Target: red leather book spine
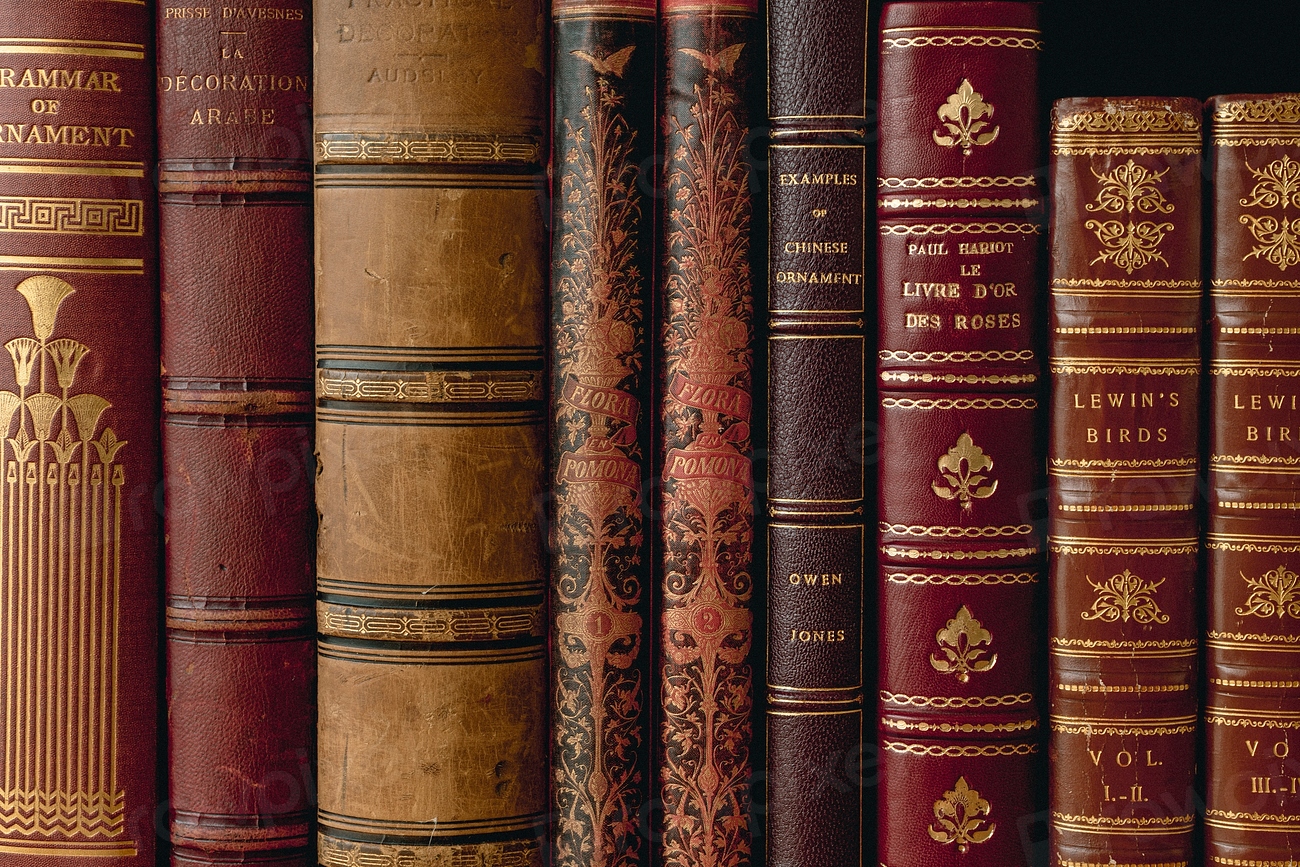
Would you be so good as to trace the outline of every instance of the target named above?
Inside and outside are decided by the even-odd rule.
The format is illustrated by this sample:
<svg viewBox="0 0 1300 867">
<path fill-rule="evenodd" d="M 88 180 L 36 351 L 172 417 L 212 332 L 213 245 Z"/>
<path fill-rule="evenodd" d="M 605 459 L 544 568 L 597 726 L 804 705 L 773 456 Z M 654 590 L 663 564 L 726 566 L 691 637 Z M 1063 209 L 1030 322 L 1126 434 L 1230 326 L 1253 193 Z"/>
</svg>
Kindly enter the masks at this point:
<svg viewBox="0 0 1300 867">
<path fill-rule="evenodd" d="M 1042 360 L 1036 350 L 1043 198 L 1037 112 L 1037 70 L 1042 48 L 1036 3 L 888 3 L 881 21 L 878 190 L 879 586 L 879 723 L 878 862 L 886 867 L 1029 864 L 1017 823 L 1038 811 L 1041 753 L 1035 653 L 1043 546 L 1033 503 L 1043 484 L 1036 426 Z"/>
<path fill-rule="evenodd" d="M 647 322 L 653 266 L 654 205 L 643 176 L 655 139 L 654 89 L 656 10 L 655 0 L 554 0 L 554 115 L 552 283 L 551 447 L 554 500 L 551 589 L 554 702 L 552 707 L 553 863 L 559 867 L 630 867 L 649 862 L 644 836 L 638 832 L 649 790 L 648 722 L 649 718 L 650 569 L 644 481 L 649 475 L 649 352 Z"/>
<path fill-rule="evenodd" d="M 767 863 L 773 867 L 835 867 L 863 863 L 864 649 L 863 591 L 867 471 L 865 419 L 865 303 L 869 193 L 865 133 L 867 86 L 867 3 L 774 0 L 768 4 L 768 112 L 773 142 L 769 150 L 768 274 L 767 699 Z"/>
<path fill-rule="evenodd" d="M 1201 104 L 1189 99 L 1075 99 L 1057 101 L 1052 116 L 1051 353 L 1052 398 L 1049 455 L 1051 813 L 1049 846 L 1052 864 L 1187 865 L 1191 854 L 1196 696 L 1198 507 L 1197 502 L 1200 289 Z"/>
<path fill-rule="evenodd" d="M 271 9 L 236 6 L 160 6 L 157 10 L 163 397 L 163 466 L 165 478 L 167 687 L 171 861 L 178 867 L 239 863 L 272 867 L 304 867 L 312 861 L 309 832 L 314 801 L 313 509 L 310 80 L 310 6 L 291 2 Z"/>
<path fill-rule="evenodd" d="M 158 542 L 157 323 L 150 8 L 142 3 L 55 0 L 37 5 L 2 2 L 0 50 L 0 338 L 10 362 L 0 374 L 0 697 L 4 741 L 0 749 L 0 860 L 11 865 L 154 867 L 156 843 Z"/>
<path fill-rule="evenodd" d="M 755 1 L 661 0 L 663 200 L 659 292 L 661 418 L 658 445 L 662 549 L 659 595 L 658 689 L 661 703 L 657 770 L 663 822 L 656 862 L 668 867 L 708 864 L 746 865 L 752 857 L 751 774 L 753 535 L 754 513 L 751 428 L 753 409 L 753 278 L 749 264 L 751 217 L 748 97 L 758 51 Z"/>
<path fill-rule="evenodd" d="M 1209 499 L 1206 543 L 1207 583 L 1205 750 L 1205 860 L 1208 865 L 1281 864 L 1291 861 L 1300 842 L 1300 772 L 1291 753 L 1300 724 L 1300 683 L 1294 663 L 1300 646 L 1300 423 L 1300 281 L 1300 249 L 1290 228 L 1300 219 L 1300 200 L 1293 183 L 1300 174 L 1300 94 L 1219 96 L 1209 103 L 1212 180 L 1209 310 Z"/>
</svg>

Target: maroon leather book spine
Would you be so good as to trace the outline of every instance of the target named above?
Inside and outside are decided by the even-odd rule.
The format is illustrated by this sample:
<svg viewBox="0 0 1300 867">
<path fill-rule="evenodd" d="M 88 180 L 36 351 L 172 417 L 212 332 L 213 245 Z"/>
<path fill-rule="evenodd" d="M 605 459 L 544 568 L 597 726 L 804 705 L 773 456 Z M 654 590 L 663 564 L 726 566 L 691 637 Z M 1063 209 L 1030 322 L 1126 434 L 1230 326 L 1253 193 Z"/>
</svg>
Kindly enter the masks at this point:
<svg viewBox="0 0 1300 867">
<path fill-rule="evenodd" d="M 1053 865 L 1097 864 L 1186 865 L 1191 857 L 1196 719 L 1198 499 L 1198 401 L 1200 370 L 1200 206 L 1201 104 L 1189 99 L 1080 99 L 1058 100 L 1052 113 L 1051 350 L 1052 399 L 1049 449 L 1050 651 L 1050 855 Z"/>
<path fill-rule="evenodd" d="M 1036 4 L 1007 2 L 887 3 L 881 21 L 878 179 L 879 597 L 879 723 L 878 862 L 885 867 L 1029 864 L 1019 825 L 1038 810 L 1041 755 L 1035 652 L 1043 544 L 1032 503 L 1043 484 L 1037 426 L 1042 362 L 1036 346 L 1043 203 L 1036 74 L 1043 47 Z"/>
<path fill-rule="evenodd" d="M 163 397 L 163 467 L 165 479 L 167 687 L 171 862 L 178 867 L 238 863 L 283 867 L 304 867 L 312 861 L 309 843 L 314 797 L 313 509 L 310 80 L 310 6 L 292 2 L 271 7 L 161 5 L 157 10 Z"/>
<path fill-rule="evenodd" d="M 0 860 L 11 865 L 153 867 L 156 851 L 158 542 L 158 366 L 151 62 L 151 8 L 142 3 L 54 0 L 40 4 L 0 3 L 0 337 L 10 361 L 0 373 L 0 701 L 4 740 L 0 752 Z"/>
<path fill-rule="evenodd" d="M 1294 664 L 1300 645 L 1300 423 L 1300 249 L 1293 230 L 1300 217 L 1300 94 L 1215 96 L 1208 105 L 1211 174 L 1209 304 L 1209 499 L 1206 542 L 1207 582 L 1205 752 L 1205 862 L 1209 865 L 1276 865 L 1293 862 L 1300 843 L 1300 768 L 1291 754 L 1300 725 L 1300 681 Z"/>
<path fill-rule="evenodd" d="M 768 5 L 768 111 L 770 126 L 768 209 L 768 271 L 767 702 L 766 716 L 767 790 L 766 856 L 769 867 L 835 867 L 863 863 L 864 653 L 863 588 L 867 470 L 865 418 L 865 303 L 869 193 L 865 139 L 867 84 L 867 3 L 773 0 Z"/>
<path fill-rule="evenodd" d="M 752 859 L 751 795 L 752 629 L 754 507 L 751 428 L 753 412 L 753 277 L 749 263 L 752 204 L 749 182 L 749 91 L 759 54 L 754 0 L 660 0 L 661 10 L 663 203 L 658 275 L 661 397 L 658 449 L 662 551 L 659 578 L 658 692 L 660 701 L 657 782 L 662 815 L 656 863 L 669 867 L 715 864 L 742 867 Z"/>
<path fill-rule="evenodd" d="M 650 557 L 644 482 L 650 474 L 648 321 L 653 263 L 654 202 L 643 174 L 656 139 L 654 87 L 656 15 L 655 0 L 556 0 L 553 4 L 554 112 L 552 282 L 551 449 L 554 508 L 551 551 L 553 863 L 559 867 L 632 867 L 649 862 L 649 850 L 639 829 L 649 792 Z"/>
</svg>

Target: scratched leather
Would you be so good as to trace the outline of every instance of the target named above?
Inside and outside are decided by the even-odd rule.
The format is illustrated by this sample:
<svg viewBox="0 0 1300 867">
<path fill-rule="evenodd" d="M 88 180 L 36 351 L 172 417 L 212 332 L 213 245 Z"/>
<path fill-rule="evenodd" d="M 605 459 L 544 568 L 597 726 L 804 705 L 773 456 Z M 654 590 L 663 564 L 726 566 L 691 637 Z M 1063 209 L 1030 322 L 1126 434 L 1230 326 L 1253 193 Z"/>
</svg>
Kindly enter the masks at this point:
<svg viewBox="0 0 1300 867">
<path fill-rule="evenodd" d="M 164 396 L 164 471 L 166 479 L 169 773 L 173 865 L 199 867 L 238 858 L 288 867 L 307 866 L 314 793 L 314 643 L 310 632 L 315 528 L 310 410 L 312 359 L 310 149 L 310 7 L 286 7 L 285 18 L 253 19 L 228 15 L 244 7 L 161 7 L 157 11 Z"/>
<path fill-rule="evenodd" d="M 0 434 L 6 473 L 0 581 L 6 589 L 0 658 L 8 739 L 0 754 L 7 778 L 0 811 L 0 860 L 15 867 L 85 867 L 87 856 L 107 867 L 154 867 L 157 839 L 151 818 L 157 809 L 159 524 L 155 499 L 159 486 L 156 216 L 150 10 L 142 4 L 0 3 L 5 43 L 11 47 L 0 66 L 12 71 L 14 86 L 0 88 L 0 116 L 24 131 L 3 135 L 0 192 L 10 204 L 0 236 L 0 342 L 11 346 L 0 372 L 0 389 L 11 407 Z M 40 86 L 40 71 L 66 71 L 83 86 Z M 103 717 L 78 710 L 77 695 L 102 703 Z M 30 699 L 25 710 L 13 672 L 26 670 Z M 112 645 L 90 643 L 92 615 Z M 116 51 L 83 51 L 86 42 L 112 40 Z M 75 415 L 77 407 L 103 406 L 98 415 Z M 16 361 L 30 358 L 29 375 L 20 376 Z M 38 84 L 23 87 L 26 70 Z M 44 421 L 32 410 L 51 407 Z"/>
<path fill-rule="evenodd" d="M 547 20 L 543 3 L 481 0 L 415 6 L 330 0 L 315 7 L 316 284 L 319 740 L 318 859 L 323 863 L 460 863 L 542 864 L 548 799 L 548 755 L 544 505 L 548 238 L 542 162 L 548 156 Z"/>
<path fill-rule="evenodd" d="M 1086 862 L 1161 863 L 1187 861 L 1191 852 L 1190 790 L 1195 771 L 1197 603 L 1199 340 L 1200 276 L 1200 102 L 1188 99 L 1078 99 L 1057 101 L 1052 115 L 1052 369 L 1050 525 L 1051 573 L 1052 858 Z M 1106 241 L 1109 223 L 1153 228 L 1155 240 L 1138 256 L 1123 260 Z M 1106 196 L 1118 180 L 1151 197 L 1132 208 Z M 1125 602 L 1116 605 L 1114 591 L 1123 588 Z"/>
<path fill-rule="evenodd" d="M 306 200 L 295 203 L 232 202 L 225 205 L 193 205 L 163 202 L 165 233 L 161 261 L 164 375 L 173 380 L 298 381 L 303 389 L 311 378 L 312 318 L 309 300 L 311 287 L 311 208 Z M 213 250 L 222 250 L 219 266 L 214 264 Z"/>
<path fill-rule="evenodd" d="M 1208 858 L 1263 861 L 1285 859 L 1300 843 L 1300 835 L 1290 829 L 1267 833 L 1235 827 L 1228 814 L 1253 812 L 1267 822 L 1285 822 L 1300 806 L 1289 779 L 1296 774 L 1290 743 L 1269 728 L 1243 727 L 1243 720 L 1274 720 L 1300 711 L 1293 663 L 1278 650 L 1300 639 L 1290 614 L 1293 595 L 1287 587 L 1297 569 L 1294 538 L 1300 489 L 1292 469 L 1300 460 L 1296 429 L 1300 422 L 1292 369 L 1300 358 L 1300 305 L 1285 246 L 1269 248 L 1277 227 L 1268 219 L 1292 219 L 1296 201 L 1277 196 L 1274 180 L 1300 157 L 1290 125 L 1298 104 L 1295 94 L 1235 95 L 1212 97 L 1207 106 L 1212 192 L 1207 214 L 1210 221 L 1209 362 L 1209 478 L 1207 536 L 1206 641 L 1205 847 Z M 1281 593 L 1259 592 L 1275 585 Z"/>
<path fill-rule="evenodd" d="M 1044 366 L 1038 343 L 1042 305 L 1043 198 L 1036 75 L 1041 52 L 1036 3 L 887 3 L 881 17 L 880 138 L 877 178 L 879 461 L 878 501 L 879 723 L 878 862 L 887 865 L 1029 864 L 1016 824 L 1041 810 L 1043 761 L 1038 656 L 1043 557 L 1041 404 Z M 961 801 L 963 833 L 956 834 L 941 821 Z"/>
</svg>

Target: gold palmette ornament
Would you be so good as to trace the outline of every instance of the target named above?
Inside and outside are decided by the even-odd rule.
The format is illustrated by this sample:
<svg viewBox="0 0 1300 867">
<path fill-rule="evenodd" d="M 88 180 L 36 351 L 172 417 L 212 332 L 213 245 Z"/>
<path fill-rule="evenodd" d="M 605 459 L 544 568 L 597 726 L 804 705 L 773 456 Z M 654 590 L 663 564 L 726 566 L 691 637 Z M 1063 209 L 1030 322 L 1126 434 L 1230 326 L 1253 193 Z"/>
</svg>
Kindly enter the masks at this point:
<svg viewBox="0 0 1300 867">
<path fill-rule="evenodd" d="M 943 499 L 960 501 L 962 511 L 972 511 L 973 500 L 991 497 L 997 491 L 998 481 L 994 479 L 991 484 L 984 484 L 990 479 L 982 473 L 992 470 L 994 463 L 973 440 L 968 432 L 962 432 L 955 446 L 937 460 L 938 469 L 948 486 L 932 481 L 932 491 Z"/>
<path fill-rule="evenodd" d="M 979 792 L 971 788 L 963 776 L 959 778 L 954 787 L 934 803 L 933 812 L 935 820 L 928 829 L 931 838 L 944 845 L 956 843 L 958 851 L 964 854 L 969 851 L 971 845 L 985 842 L 992 837 L 996 829 L 996 824 L 986 821 L 991 812 L 991 803 L 980 796 Z"/>
<path fill-rule="evenodd" d="M 942 674 L 953 674 L 961 684 L 969 682 L 972 673 L 980 673 L 993 669 L 997 660 L 997 654 L 988 655 L 994 637 L 972 614 L 966 605 L 962 605 L 957 613 L 936 635 L 936 640 L 943 655 L 932 654 L 930 660 L 932 667 Z"/>
<path fill-rule="evenodd" d="M 13 363 L 17 392 L 0 391 L 3 468 L 0 486 L 0 701 L 3 705 L 5 741 L 0 763 L 0 836 L 38 839 L 55 853 L 65 844 L 47 839 L 100 840 L 121 836 L 124 829 L 124 794 L 117 781 L 118 623 L 120 596 L 120 514 L 125 471 L 115 458 L 125 445 L 109 427 L 99 432 L 100 421 L 111 402 L 96 394 L 72 393 L 79 365 L 91 348 L 69 337 L 52 340 L 61 306 L 76 290 L 61 278 L 41 274 L 24 280 L 16 288 L 30 306 L 33 337 L 18 337 L 5 344 Z"/>
</svg>

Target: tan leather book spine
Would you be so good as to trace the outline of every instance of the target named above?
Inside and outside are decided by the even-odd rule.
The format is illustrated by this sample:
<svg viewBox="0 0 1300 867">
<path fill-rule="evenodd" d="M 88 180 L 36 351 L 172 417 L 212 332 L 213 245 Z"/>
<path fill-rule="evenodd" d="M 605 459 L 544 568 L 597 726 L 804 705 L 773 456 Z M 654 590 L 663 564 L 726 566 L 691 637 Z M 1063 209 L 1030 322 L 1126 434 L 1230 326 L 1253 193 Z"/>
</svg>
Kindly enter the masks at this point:
<svg viewBox="0 0 1300 867">
<path fill-rule="evenodd" d="M 1295 665 L 1300 642 L 1300 375 L 1300 247 L 1294 231 L 1300 218 L 1300 94 L 1218 96 L 1208 106 L 1211 177 L 1209 303 L 1209 499 L 1206 545 L 1205 862 L 1210 867 L 1293 864 L 1300 844 L 1300 682 Z"/>
<path fill-rule="evenodd" d="M 1052 865 L 1187 865 L 1192 855 L 1197 704 L 1199 497 L 1197 491 L 1200 375 L 1201 223 L 1201 103 L 1191 99 L 1080 99 L 1057 101 L 1051 126 L 1051 307 L 1049 364 L 1052 380 L 1049 456 L 1050 684 L 1050 856 Z"/>
<path fill-rule="evenodd" d="M 752 0 L 660 0 L 661 75 L 662 230 L 659 243 L 659 435 L 657 459 L 661 485 L 658 668 L 659 718 L 657 780 L 661 826 L 656 862 L 664 867 L 749 864 L 752 856 L 751 804 L 753 531 L 754 511 L 752 456 L 754 285 L 749 261 L 752 206 L 747 158 L 750 91 L 759 48 L 755 34 L 758 4 Z"/>
<path fill-rule="evenodd" d="M 0 605 L 0 863 L 17 867 L 153 867 L 156 857 L 159 521 L 155 500 L 159 484 L 157 297 L 151 4 L 66 0 L 32 4 L 2 0 L 0 9 L 0 346 Z"/>
<path fill-rule="evenodd" d="M 535 0 L 469 0 L 415 4 L 324 0 L 315 9 L 318 538 L 318 860 L 325 865 L 470 863 L 541 866 L 548 799 L 547 756 L 546 570 L 541 502 L 544 481 L 547 242 L 542 165 L 547 156 L 547 9 Z"/>
</svg>

